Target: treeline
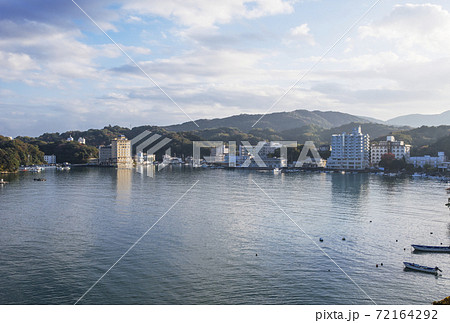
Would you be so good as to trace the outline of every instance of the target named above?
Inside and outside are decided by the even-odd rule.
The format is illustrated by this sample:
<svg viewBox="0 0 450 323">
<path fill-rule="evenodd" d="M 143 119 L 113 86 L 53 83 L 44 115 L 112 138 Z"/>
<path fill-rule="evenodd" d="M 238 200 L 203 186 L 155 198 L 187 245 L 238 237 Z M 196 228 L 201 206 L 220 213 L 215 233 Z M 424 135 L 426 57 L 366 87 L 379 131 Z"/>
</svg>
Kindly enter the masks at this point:
<svg viewBox="0 0 450 323">
<path fill-rule="evenodd" d="M 44 164 L 44 153 L 37 148 L 36 146 L 29 144 L 17 139 L 12 140 L 6 137 L 0 136 L 0 172 L 14 172 L 18 170 L 21 165 Z"/>
</svg>

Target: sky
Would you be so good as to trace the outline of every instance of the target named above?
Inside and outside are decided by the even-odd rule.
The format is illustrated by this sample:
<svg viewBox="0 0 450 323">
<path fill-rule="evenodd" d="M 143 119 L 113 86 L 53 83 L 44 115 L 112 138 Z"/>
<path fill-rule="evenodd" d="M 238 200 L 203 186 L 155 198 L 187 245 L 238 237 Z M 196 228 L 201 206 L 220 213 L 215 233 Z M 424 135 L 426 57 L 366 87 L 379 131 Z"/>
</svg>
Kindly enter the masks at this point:
<svg viewBox="0 0 450 323">
<path fill-rule="evenodd" d="M 136 126 L 143 125 L 168 125 L 204 118 L 215 118 L 244 113 L 250 114 L 301 109 L 342 112 L 384 120 L 411 113 L 440 113 L 450 109 L 450 1 L 330 0 L 130 0 L 124 1 L 95 0 L 0 0 L 0 134 L 14 137 L 20 135 L 36 136 L 43 133 L 102 128 L 106 125 Z"/>
</svg>

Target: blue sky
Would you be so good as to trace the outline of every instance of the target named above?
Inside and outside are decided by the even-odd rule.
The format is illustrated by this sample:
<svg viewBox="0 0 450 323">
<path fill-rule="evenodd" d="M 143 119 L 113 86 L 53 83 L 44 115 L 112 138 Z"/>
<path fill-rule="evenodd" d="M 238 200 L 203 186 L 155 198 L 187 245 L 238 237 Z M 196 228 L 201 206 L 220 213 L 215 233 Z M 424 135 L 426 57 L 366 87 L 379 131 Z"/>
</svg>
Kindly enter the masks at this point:
<svg viewBox="0 0 450 323">
<path fill-rule="evenodd" d="M 75 0 L 95 21 L 192 119 L 222 117 L 243 113 L 264 113 L 302 75 L 309 70 L 336 41 L 374 4 L 376 0 L 258 0 L 254 1 L 236 0 L 217 1 L 199 0 L 132 0 L 122 1 L 96 0 Z M 165 125 L 189 121 L 188 117 L 153 84 L 83 13 L 71 0 L 44 0 L 10 1 L 0 0 L 0 134 L 13 136 L 22 135 L 38 135 L 44 132 L 97 128 L 110 124 L 126 126 L 150 125 Z M 386 120 L 400 115 L 414 113 L 439 113 L 450 109 L 450 1 L 399 1 L 381 0 L 333 49 L 309 75 L 272 108 L 272 112 L 298 109 L 338 111 Z"/>
</svg>

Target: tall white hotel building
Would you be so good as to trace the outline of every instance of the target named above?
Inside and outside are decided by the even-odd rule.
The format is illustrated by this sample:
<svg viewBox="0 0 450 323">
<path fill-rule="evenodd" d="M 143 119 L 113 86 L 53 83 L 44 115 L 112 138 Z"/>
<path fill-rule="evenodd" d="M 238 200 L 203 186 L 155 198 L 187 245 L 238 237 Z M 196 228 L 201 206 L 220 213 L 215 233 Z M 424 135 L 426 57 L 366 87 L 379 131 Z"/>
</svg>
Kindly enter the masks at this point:
<svg viewBox="0 0 450 323">
<path fill-rule="evenodd" d="M 327 162 L 327 168 L 340 169 L 347 169 L 362 170 L 369 168 L 370 158 L 370 139 L 368 134 L 363 134 L 361 131 L 361 126 L 353 129 L 352 133 L 349 134 L 345 133 L 332 135 L 331 145 L 332 147 L 331 155 Z"/>
</svg>

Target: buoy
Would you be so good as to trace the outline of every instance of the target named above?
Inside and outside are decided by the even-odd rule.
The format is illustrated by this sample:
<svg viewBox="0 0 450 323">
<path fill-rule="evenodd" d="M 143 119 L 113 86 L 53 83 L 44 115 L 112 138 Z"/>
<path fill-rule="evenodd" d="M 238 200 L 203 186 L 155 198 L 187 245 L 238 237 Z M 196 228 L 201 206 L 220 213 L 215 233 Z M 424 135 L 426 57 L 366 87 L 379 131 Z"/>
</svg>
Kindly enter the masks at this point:
<svg viewBox="0 0 450 323">
<path fill-rule="evenodd" d="M 442 242 L 439 244 L 442 245 Z"/>
<path fill-rule="evenodd" d="M 398 240 L 395 241 L 398 242 Z"/>
<path fill-rule="evenodd" d="M 344 242 L 346 240 L 344 236 L 342 239 Z"/>
<path fill-rule="evenodd" d="M 328 272 L 330 272 L 330 269 L 328 269 Z"/>
<path fill-rule="evenodd" d="M 383 266 L 383 263 L 381 263 L 381 266 Z"/>
<path fill-rule="evenodd" d="M 318 240 L 321 242 L 323 242 L 323 239 L 321 238 Z"/>
<path fill-rule="evenodd" d="M 378 264 L 376 264 L 376 268 L 378 268 Z"/>
<path fill-rule="evenodd" d="M 433 234 L 433 232 L 430 232 L 430 234 Z"/>
<path fill-rule="evenodd" d="M 406 250 L 406 248 L 403 249 Z"/>
<path fill-rule="evenodd" d="M 372 220 L 368 221 L 371 223 L 372 223 Z"/>
<path fill-rule="evenodd" d="M 256 256 L 258 256 L 257 253 Z"/>
</svg>

